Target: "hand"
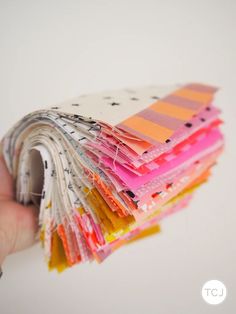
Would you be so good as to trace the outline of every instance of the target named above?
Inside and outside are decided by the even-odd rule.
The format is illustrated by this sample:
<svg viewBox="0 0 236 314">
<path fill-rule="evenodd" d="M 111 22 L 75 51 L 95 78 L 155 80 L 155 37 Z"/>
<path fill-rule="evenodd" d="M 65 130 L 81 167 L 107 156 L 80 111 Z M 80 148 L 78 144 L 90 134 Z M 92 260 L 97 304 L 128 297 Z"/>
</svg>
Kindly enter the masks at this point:
<svg viewBox="0 0 236 314">
<path fill-rule="evenodd" d="M 25 249 L 35 243 L 35 236 L 37 229 L 37 224 L 38 210 L 33 206 L 24 206 L 18 203 L 14 199 L 14 191 L 13 182 L 12 178 L 7 169 L 5 162 L 1 153 L 0 154 L 0 265 L 1 265 L 6 256 L 14 252 Z"/>
</svg>

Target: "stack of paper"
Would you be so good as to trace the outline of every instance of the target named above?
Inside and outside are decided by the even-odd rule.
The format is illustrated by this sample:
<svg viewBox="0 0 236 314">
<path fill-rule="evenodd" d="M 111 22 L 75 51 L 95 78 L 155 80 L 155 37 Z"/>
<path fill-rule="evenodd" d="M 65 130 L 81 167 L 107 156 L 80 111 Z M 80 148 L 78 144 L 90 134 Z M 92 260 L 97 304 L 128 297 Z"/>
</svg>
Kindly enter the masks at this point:
<svg viewBox="0 0 236 314">
<path fill-rule="evenodd" d="M 223 137 L 218 127 L 221 122 L 218 109 L 213 106 L 213 96 L 217 89 L 213 87 L 195 83 L 183 86 L 161 87 L 154 86 L 101 93 L 93 95 L 85 95 L 66 103 L 34 112 L 26 116 L 9 131 L 3 142 L 4 156 L 9 169 L 16 181 L 17 200 L 25 204 L 33 202 L 40 207 L 39 222 L 40 234 L 49 268 L 60 271 L 69 266 L 94 259 L 100 262 L 121 245 L 140 237 L 159 231 L 157 224 L 164 217 L 184 207 L 190 199 L 194 189 L 207 180 L 211 169 L 223 148 Z"/>
</svg>

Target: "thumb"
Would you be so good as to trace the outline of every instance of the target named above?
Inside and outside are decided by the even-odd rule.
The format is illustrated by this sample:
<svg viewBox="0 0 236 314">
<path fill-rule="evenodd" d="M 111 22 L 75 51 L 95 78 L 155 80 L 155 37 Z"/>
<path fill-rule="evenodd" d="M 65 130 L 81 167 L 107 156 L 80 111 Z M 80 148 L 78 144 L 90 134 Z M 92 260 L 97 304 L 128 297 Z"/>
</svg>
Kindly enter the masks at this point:
<svg viewBox="0 0 236 314">
<path fill-rule="evenodd" d="M 33 206 L 24 206 L 13 201 L 1 200 L 0 203 L 0 266 L 8 254 L 24 249 L 35 243 L 35 237 L 37 230 L 37 224 L 38 210 Z"/>
<path fill-rule="evenodd" d="M 37 231 L 37 224 L 38 210 L 33 206 L 24 206 L 14 201 L 14 194 L 13 181 L 11 176 L 7 168 L 4 160 L 2 156 L 1 151 L 2 145 L 0 145 L 0 176 L 1 180 L 0 189 L 0 266 L 8 254 L 24 249 L 31 245 L 35 242 L 35 235 Z"/>
</svg>

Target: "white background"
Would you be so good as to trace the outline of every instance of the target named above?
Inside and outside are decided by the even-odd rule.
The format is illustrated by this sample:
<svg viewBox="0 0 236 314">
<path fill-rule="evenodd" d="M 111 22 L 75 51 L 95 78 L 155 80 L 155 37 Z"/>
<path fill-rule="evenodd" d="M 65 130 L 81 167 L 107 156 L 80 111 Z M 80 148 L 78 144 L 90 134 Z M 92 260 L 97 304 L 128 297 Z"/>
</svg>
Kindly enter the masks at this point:
<svg viewBox="0 0 236 314">
<path fill-rule="evenodd" d="M 187 209 L 163 221 L 161 234 L 122 248 L 116 252 L 102 264 L 80 265 L 60 275 L 48 272 L 43 260 L 43 253 L 38 246 L 9 257 L 4 265 L 4 276 L 0 282 L 0 314 L 82 313 L 126 314 L 131 313 L 165 314 L 236 313 L 236 250 L 235 246 L 236 228 L 236 208 L 235 204 L 236 116 L 235 81 L 236 63 L 236 0 L 179 1 L 141 0 L 98 1 L 94 0 L 54 1 L 0 0 L 0 136 L 4 134 L 13 123 L 25 114 L 44 105 L 50 105 L 84 93 L 113 88 L 151 84 L 167 84 L 199 81 L 221 86 L 216 102 L 222 109 L 225 122 L 223 129 L 226 136 L 226 149 L 209 183 L 200 189 Z M 201 297 L 201 286 L 210 279 L 222 280 L 228 289 L 228 295 L 224 303 L 214 306 L 206 304 Z"/>
</svg>

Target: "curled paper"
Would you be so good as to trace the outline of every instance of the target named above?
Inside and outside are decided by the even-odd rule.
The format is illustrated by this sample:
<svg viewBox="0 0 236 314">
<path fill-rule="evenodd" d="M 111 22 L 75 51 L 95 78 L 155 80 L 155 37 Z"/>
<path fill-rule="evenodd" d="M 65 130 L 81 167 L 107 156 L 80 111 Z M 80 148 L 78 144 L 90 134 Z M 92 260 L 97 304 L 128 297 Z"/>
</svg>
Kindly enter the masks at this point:
<svg viewBox="0 0 236 314">
<path fill-rule="evenodd" d="M 182 86 L 134 88 L 89 95 L 84 95 L 65 103 L 31 113 L 18 122 L 6 135 L 3 140 L 3 152 L 8 168 L 15 180 L 17 201 L 27 205 L 32 202 L 40 208 L 39 215 L 40 238 L 44 248 L 45 256 L 49 268 L 61 271 L 70 266 L 95 259 L 100 262 L 121 245 L 144 236 L 159 232 L 158 222 L 168 215 L 179 210 L 187 205 L 195 189 L 208 179 L 210 172 L 223 148 L 223 137 L 219 129 L 220 124 L 219 111 L 213 104 L 213 98 L 217 88 L 201 84 L 193 83 Z"/>
</svg>

